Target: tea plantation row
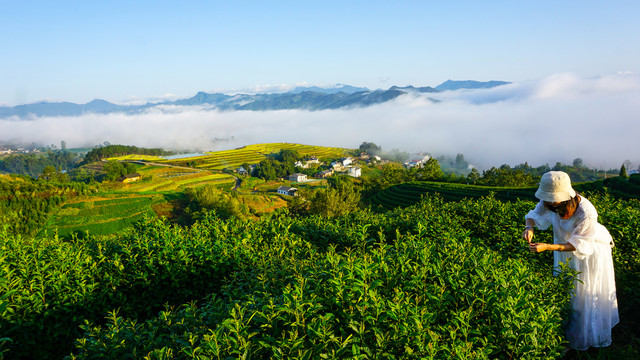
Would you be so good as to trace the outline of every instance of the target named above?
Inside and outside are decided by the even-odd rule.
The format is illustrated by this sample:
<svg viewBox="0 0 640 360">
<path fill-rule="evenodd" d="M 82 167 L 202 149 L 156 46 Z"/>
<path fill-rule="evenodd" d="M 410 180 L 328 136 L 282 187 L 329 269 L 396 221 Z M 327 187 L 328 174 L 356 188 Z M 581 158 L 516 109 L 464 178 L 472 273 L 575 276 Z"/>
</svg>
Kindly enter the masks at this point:
<svg viewBox="0 0 640 360">
<path fill-rule="evenodd" d="M 570 278 L 551 276 L 551 253 L 531 255 L 520 237 L 524 214 L 536 204 L 526 201 L 503 203 L 494 198 L 445 203 L 440 197 L 427 196 L 415 206 L 381 215 L 362 210 L 340 218 L 291 218 L 283 214 L 253 222 L 221 221 L 213 213 L 189 228 L 174 227 L 149 218 L 124 235 L 90 237 L 67 242 L 54 238 L 38 240 L 0 233 L 0 353 L 7 358 L 181 358 L 321 358 L 546 359 L 560 357 L 563 340 L 562 322 L 569 299 Z M 640 263 L 640 203 L 597 197 L 592 199 L 617 242 L 615 256 L 622 326 L 637 325 Z M 550 232 L 537 232 L 538 239 L 550 241 Z"/>
</svg>

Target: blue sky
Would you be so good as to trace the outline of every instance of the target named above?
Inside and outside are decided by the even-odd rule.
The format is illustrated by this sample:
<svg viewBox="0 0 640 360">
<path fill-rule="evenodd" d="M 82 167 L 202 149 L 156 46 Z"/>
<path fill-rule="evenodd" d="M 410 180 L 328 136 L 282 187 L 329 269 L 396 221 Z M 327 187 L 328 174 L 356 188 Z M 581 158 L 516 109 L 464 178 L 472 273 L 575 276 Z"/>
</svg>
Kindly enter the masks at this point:
<svg viewBox="0 0 640 360">
<path fill-rule="evenodd" d="M 394 85 L 434 86 L 448 79 L 501 80 L 518 82 L 544 78 L 559 73 L 571 73 L 584 78 L 627 72 L 640 73 L 640 1 L 326 1 L 311 2 L 295 1 L 6 1 L 0 1 L 0 105 L 14 105 L 45 100 L 84 103 L 96 98 L 117 102 L 165 97 L 190 97 L 198 91 L 258 90 L 305 83 L 309 85 L 330 85 L 341 83 L 372 88 L 387 88 Z"/>
</svg>

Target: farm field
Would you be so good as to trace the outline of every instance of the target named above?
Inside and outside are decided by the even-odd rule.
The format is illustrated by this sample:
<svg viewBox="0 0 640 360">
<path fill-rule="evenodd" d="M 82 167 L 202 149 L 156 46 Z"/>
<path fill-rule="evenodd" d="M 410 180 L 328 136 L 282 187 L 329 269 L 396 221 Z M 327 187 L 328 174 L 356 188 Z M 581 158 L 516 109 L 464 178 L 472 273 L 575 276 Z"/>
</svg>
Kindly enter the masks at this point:
<svg viewBox="0 0 640 360">
<path fill-rule="evenodd" d="M 53 215 L 41 232 L 51 234 L 57 231 L 58 236 L 65 239 L 69 238 L 74 234 L 83 236 L 87 233 L 97 235 L 103 235 L 116 233 L 132 225 L 148 216 L 155 217 L 156 215 L 152 208 L 153 205 L 164 202 L 164 198 L 159 195 L 154 196 L 133 196 L 110 198 L 98 196 L 87 197 L 82 200 L 64 204 L 58 212 Z"/>
<path fill-rule="evenodd" d="M 126 161 L 143 161 L 179 165 L 183 165 L 187 163 L 193 163 L 196 168 L 203 169 L 212 170 L 235 169 L 246 163 L 251 164 L 257 164 L 269 154 L 276 153 L 284 149 L 297 151 L 300 155 L 305 156 L 329 157 L 338 158 L 346 155 L 348 149 L 308 145 L 288 143 L 267 143 L 263 144 L 255 144 L 236 149 L 211 152 L 207 152 L 201 155 L 190 157 L 182 157 L 171 159 L 164 157 L 133 154 L 109 158 L 105 160 Z"/>
<path fill-rule="evenodd" d="M 346 155 L 347 149 L 287 143 L 271 143 L 269 144 L 259 144 L 249 145 L 238 149 L 213 152 L 209 152 L 207 156 L 202 156 L 194 158 L 180 159 L 173 161 L 169 161 L 169 163 L 181 163 L 193 161 L 197 168 L 212 170 L 234 169 L 239 167 L 243 164 L 257 164 L 269 154 L 276 153 L 284 149 L 297 151 L 301 156 L 334 157 L 342 157 Z"/>
<path fill-rule="evenodd" d="M 273 211 L 279 208 L 287 207 L 288 202 L 277 196 L 261 195 L 238 195 L 237 198 L 240 204 L 246 206 L 250 209 L 252 209 L 252 212 L 257 214 L 262 213 L 268 213 Z"/>
<path fill-rule="evenodd" d="M 537 201 L 534 195 L 537 187 L 519 188 L 497 187 L 470 185 L 450 183 L 423 181 L 414 181 L 400 184 L 393 185 L 377 193 L 371 197 L 370 202 L 374 207 L 379 207 L 388 210 L 400 207 L 405 207 L 410 206 L 419 202 L 422 196 L 429 194 L 437 194 L 447 201 L 459 201 L 467 198 L 476 199 L 487 196 L 491 193 L 497 199 L 504 201 L 511 201 L 524 200 Z M 598 192 L 603 192 L 603 181 L 579 183 L 573 185 L 576 191 L 583 193 Z M 606 191 L 619 197 L 627 199 L 636 198 L 640 196 L 637 192 L 623 192 L 613 189 L 607 189 Z"/>
<path fill-rule="evenodd" d="M 422 196 L 429 194 L 438 194 L 444 199 L 448 201 L 458 201 L 468 198 L 475 199 L 486 196 L 493 193 L 496 198 L 505 201 L 515 201 L 519 199 L 523 199 L 535 201 L 534 193 L 537 188 L 505 188 L 460 184 L 420 181 L 415 181 L 401 184 L 393 185 L 386 189 L 375 194 L 370 200 L 372 205 L 381 207 L 385 209 L 392 209 L 398 207 L 405 207 L 410 206 L 419 202 Z"/>
<path fill-rule="evenodd" d="M 147 216 L 155 217 L 162 216 L 169 218 L 174 218 L 175 203 L 172 199 L 180 198 L 185 189 L 210 184 L 227 189 L 231 188 L 235 183 L 235 177 L 228 174 L 214 173 L 192 169 L 177 168 L 168 166 L 142 165 L 136 165 L 143 179 L 132 183 L 120 183 L 116 182 L 104 183 L 101 192 L 93 196 L 76 198 L 71 202 L 63 204 L 60 210 L 52 216 L 39 234 L 52 234 L 57 230 L 59 237 L 67 239 L 73 234 L 113 234 L 130 227 Z M 99 168 L 94 164 L 90 164 L 94 169 Z"/>
</svg>

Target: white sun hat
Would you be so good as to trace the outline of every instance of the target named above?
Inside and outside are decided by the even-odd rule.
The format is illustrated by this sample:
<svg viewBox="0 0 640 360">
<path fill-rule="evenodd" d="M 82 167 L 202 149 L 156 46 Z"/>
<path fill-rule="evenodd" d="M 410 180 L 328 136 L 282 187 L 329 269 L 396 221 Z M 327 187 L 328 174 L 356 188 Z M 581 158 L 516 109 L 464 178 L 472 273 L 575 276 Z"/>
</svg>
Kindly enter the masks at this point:
<svg viewBox="0 0 640 360">
<path fill-rule="evenodd" d="M 575 197 L 576 193 L 571 186 L 571 181 L 569 177 L 565 172 L 559 171 L 551 171 L 544 174 L 541 178 L 539 187 L 535 194 L 537 198 L 543 201 L 555 203 L 569 200 L 574 197 Z"/>
</svg>

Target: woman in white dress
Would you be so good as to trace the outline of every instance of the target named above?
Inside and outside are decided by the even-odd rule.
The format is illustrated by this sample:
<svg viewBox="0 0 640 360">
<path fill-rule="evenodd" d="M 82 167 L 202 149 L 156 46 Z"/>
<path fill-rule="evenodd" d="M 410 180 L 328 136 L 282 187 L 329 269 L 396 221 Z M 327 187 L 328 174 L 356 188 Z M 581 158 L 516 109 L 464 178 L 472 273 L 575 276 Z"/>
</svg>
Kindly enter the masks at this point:
<svg viewBox="0 0 640 360">
<path fill-rule="evenodd" d="M 572 311 L 566 330 L 567 339 L 571 348 L 578 350 L 585 350 L 592 346 L 602 347 L 611 345 L 611 330 L 619 321 L 612 254 L 613 241 L 607 229 L 597 221 L 597 211 L 591 203 L 572 189 L 570 179 L 566 172 L 552 171 L 544 174 L 535 195 L 541 201 L 525 216 L 526 224 L 522 237 L 529 242 L 530 252 L 554 251 L 554 271 L 558 271 L 561 261 L 579 273 L 575 281 L 575 288 L 571 298 Z M 554 244 L 538 243 L 532 242 L 534 234 L 533 227 L 543 230 L 553 226 Z"/>
</svg>

